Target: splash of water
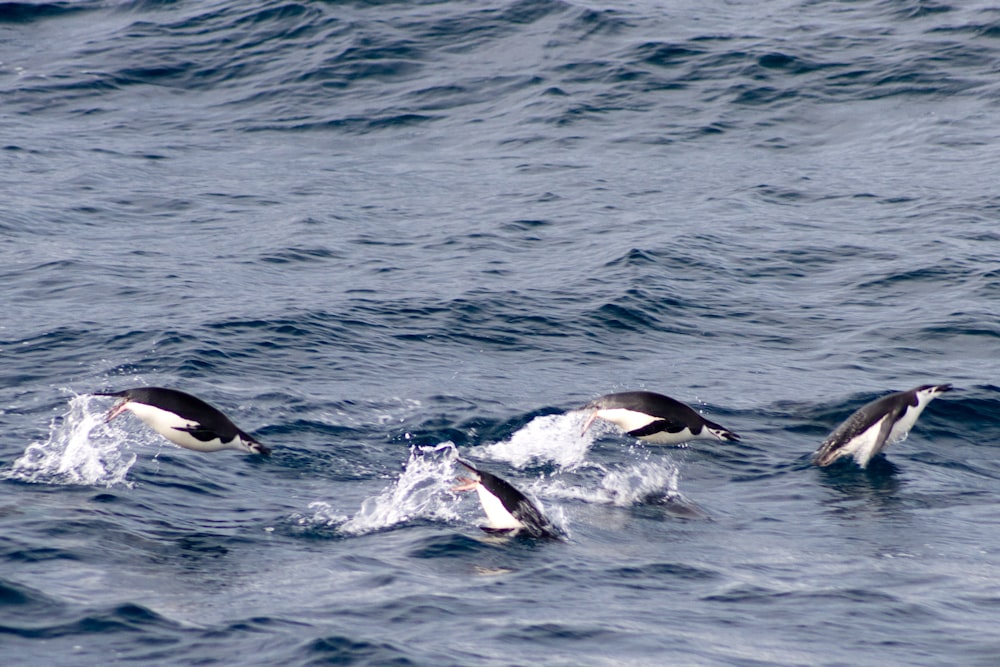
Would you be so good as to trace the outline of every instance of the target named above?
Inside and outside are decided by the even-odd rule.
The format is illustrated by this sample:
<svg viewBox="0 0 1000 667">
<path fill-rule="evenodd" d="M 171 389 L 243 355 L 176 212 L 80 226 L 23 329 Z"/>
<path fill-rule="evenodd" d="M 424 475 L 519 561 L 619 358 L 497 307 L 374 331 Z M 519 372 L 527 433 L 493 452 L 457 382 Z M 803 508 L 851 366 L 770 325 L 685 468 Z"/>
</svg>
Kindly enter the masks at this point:
<svg viewBox="0 0 1000 667">
<path fill-rule="evenodd" d="M 564 469 L 573 470 L 585 462 L 587 453 L 595 438 L 594 429 L 581 436 L 585 415 L 581 412 L 570 413 L 540 416 L 535 418 L 515 433 L 507 440 L 492 444 L 476 447 L 471 450 L 475 456 L 506 462 L 519 469 L 533 462 L 552 462 Z"/>
<path fill-rule="evenodd" d="M 433 447 L 412 447 L 402 475 L 379 495 L 365 500 L 357 513 L 339 527 L 342 532 L 355 535 L 381 530 L 416 519 L 447 521 L 457 520 L 460 516 L 455 512 L 456 496 L 451 491 L 454 481 L 454 469 L 455 447 L 451 442 Z"/>
<path fill-rule="evenodd" d="M 124 478 L 136 460 L 136 454 L 123 445 L 125 438 L 103 423 L 104 410 L 90 408 L 96 396 L 88 395 L 76 395 L 71 398 L 68 411 L 51 422 L 48 440 L 30 444 L 9 470 L 1 474 L 4 478 L 33 483 L 59 484 L 100 485 L 108 487 L 127 483 Z"/>
</svg>

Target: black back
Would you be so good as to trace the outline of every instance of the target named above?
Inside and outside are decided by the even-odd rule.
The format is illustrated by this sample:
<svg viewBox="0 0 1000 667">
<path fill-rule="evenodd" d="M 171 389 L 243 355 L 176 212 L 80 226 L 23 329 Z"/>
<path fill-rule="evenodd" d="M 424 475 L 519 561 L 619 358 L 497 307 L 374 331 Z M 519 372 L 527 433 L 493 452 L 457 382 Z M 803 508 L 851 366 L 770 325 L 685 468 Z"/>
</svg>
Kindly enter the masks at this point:
<svg viewBox="0 0 1000 667">
<path fill-rule="evenodd" d="M 645 391 L 630 391 L 601 396 L 590 403 L 585 407 L 612 409 L 621 408 L 653 416 L 680 421 L 694 418 L 700 421 L 700 415 L 687 405 L 670 397 L 653 392 Z"/>
</svg>

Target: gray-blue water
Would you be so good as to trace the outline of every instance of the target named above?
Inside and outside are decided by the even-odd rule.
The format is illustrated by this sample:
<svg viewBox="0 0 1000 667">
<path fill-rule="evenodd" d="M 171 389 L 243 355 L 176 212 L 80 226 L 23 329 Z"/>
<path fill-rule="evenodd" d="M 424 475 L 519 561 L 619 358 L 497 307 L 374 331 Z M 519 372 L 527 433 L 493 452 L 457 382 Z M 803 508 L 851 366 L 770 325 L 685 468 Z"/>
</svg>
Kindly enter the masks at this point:
<svg viewBox="0 0 1000 667">
<path fill-rule="evenodd" d="M 985 2 L 502 2 L 83 2 L 8 2 L 0 5 L 0 659 L 4 665 L 575 665 L 995 665 L 1000 651 L 1000 193 L 1000 12 Z M 203 454 L 174 447 L 130 416 L 103 424 L 111 400 L 89 394 L 141 385 L 173 386 L 203 397 L 275 450 L 270 459 L 230 452 Z M 643 388 L 670 394 L 744 436 L 742 444 L 701 441 L 684 447 L 644 446 L 606 426 L 581 436 L 581 404 L 602 393 Z M 931 403 L 909 437 L 867 469 L 810 466 L 809 454 L 853 409 L 886 392 L 943 381 L 960 388 Z M 451 493 L 457 474 L 451 448 L 533 496 L 567 536 L 562 542 L 491 538 L 475 496 Z"/>
</svg>

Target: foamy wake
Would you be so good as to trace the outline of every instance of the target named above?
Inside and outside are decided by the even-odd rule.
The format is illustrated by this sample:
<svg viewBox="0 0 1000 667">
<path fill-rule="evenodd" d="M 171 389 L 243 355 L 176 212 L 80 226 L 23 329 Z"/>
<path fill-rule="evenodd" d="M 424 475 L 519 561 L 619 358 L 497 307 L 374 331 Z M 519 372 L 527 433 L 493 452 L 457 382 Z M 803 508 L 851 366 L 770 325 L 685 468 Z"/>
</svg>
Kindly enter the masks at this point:
<svg viewBox="0 0 1000 667">
<path fill-rule="evenodd" d="M 646 461 L 615 469 L 594 465 L 600 475 L 600 485 L 596 487 L 588 487 L 577 484 L 569 484 L 560 479 L 555 479 L 547 486 L 546 495 L 550 497 L 585 501 L 589 503 L 610 504 L 618 506 L 629 506 L 652 502 L 675 501 L 684 501 L 678 489 L 679 471 L 677 467 L 664 461 Z"/>
<path fill-rule="evenodd" d="M 667 460 L 644 453 L 646 459 L 619 467 L 613 467 L 586 460 L 592 437 L 581 437 L 582 415 L 572 414 L 537 417 L 503 442 L 471 448 L 466 456 L 474 461 L 488 459 L 503 461 L 519 469 L 536 461 L 555 462 L 557 469 L 530 479 L 518 479 L 499 472 L 506 479 L 531 497 L 555 525 L 568 535 L 568 522 L 564 508 L 555 503 L 543 504 L 543 500 L 576 500 L 588 503 L 624 506 L 653 503 L 688 505 L 678 489 L 679 469 Z M 433 447 L 412 447 L 402 474 L 377 495 L 367 498 L 354 516 L 344 516 L 324 501 L 309 504 L 312 515 L 292 516 L 301 525 L 326 526 L 348 535 L 359 535 L 388 529 L 417 520 L 449 522 L 461 521 L 462 496 L 452 491 L 458 472 L 454 463 L 459 451 L 449 442 Z"/>
<path fill-rule="evenodd" d="M 136 454 L 127 448 L 125 435 L 104 423 L 102 419 L 107 406 L 92 408 L 95 397 L 91 395 L 76 395 L 70 400 L 68 412 L 52 420 L 48 440 L 30 444 L 9 470 L 0 473 L 3 478 L 33 483 L 59 484 L 100 485 L 108 487 L 127 483 L 124 478 L 136 460 Z"/>
<path fill-rule="evenodd" d="M 589 460 L 587 455 L 595 440 L 606 427 L 600 423 L 581 435 L 587 415 L 581 411 L 536 417 L 505 441 L 473 448 L 470 453 L 476 457 L 505 462 L 517 468 L 540 463 L 554 463 L 560 470 L 549 479 L 536 481 L 526 488 L 537 496 L 578 500 L 587 502 L 625 506 L 650 502 L 684 501 L 678 489 L 679 470 L 677 466 L 665 460 L 651 457 L 645 449 L 627 448 L 622 451 L 632 453 L 643 452 L 646 460 L 619 468 L 613 468 Z M 570 482 L 558 477 L 558 472 L 573 472 L 588 473 L 587 477 L 600 477 L 600 487 L 581 485 L 578 475 Z"/>
<path fill-rule="evenodd" d="M 507 462 L 517 468 L 523 468 L 529 464 L 551 462 L 566 470 L 572 470 L 585 463 L 587 453 L 594 441 L 596 431 L 592 430 L 580 435 L 586 418 L 582 411 L 536 417 L 506 440 L 497 443 L 475 447 L 470 450 L 471 455 L 481 458 Z"/>
<path fill-rule="evenodd" d="M 389 529 L 416 520 L 461 522 L 464 515 L 459 511 L 464 502 L 467 510 L 475 505 L 474 515 L 482 515 L 475 494 L 462 494 L 452 491 L 459 471 L 454 464 L 459 452 L 453 443 L 448 442 L 432 447 L 412 447 L 402 474 L 379 494 L 364 500 L 358 512 L 350 517 L 339 514 L 329 503 L 322 501 L 311 503 L 312 516 L 296 515 L 292 517 L 299 525 L 333 527 L 345 535 L 360 535 Z M 566 519 L 562 508 L 546 508 L 539 499 L 538 491 L 546 488 L 541 481 L 510 480 L 519 488 L 533 496 L 539 507 L 555 525 L 566 533 Z"/>
</svg>

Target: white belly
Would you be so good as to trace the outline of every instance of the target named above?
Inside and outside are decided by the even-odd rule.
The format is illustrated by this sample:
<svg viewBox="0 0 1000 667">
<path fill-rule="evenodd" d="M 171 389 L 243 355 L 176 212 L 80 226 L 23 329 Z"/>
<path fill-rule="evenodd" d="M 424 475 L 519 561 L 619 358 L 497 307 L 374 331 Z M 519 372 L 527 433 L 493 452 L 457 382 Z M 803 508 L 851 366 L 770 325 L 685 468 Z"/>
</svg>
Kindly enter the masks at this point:
<svg viewBox="0 0 1000 667">
<path fill-rule="evenodd" d="M 887 417 L 883 417 L 865 431 L 859 434 L 846 443 L 841 449 L 842 453 L 841 456 L 852 456 L 860 467 L 865 468 L 872 457 L 885 447 L 876 447 L 877 439 L 883 423 Z"/>
<path fill-rule="evenodd" d="M 626 432 L 631 432 L 645 427 L 654 422 L 659 421 L 656 417 L 622 408 L 615 408 L 611 409 L 602 409 L 597 412 L 598 416 L 613 423 Z M 676 432 L 661 431 L 647 436 L 641 436 L 641 440 L 654 444 L 663 445 L 674 445 L 686 442 L 699 437 L 711 434 L 704 428 L 699 436 L 695 436 L 687 427 L 680 431 Z"/>
<path fill-rule="evenodd" d="M 653 444 L 664 445 L 675 445 L 687 442 L 701 436 L 694 436 L 687 427 L 678 432 L 670 432 L 662 431 L 646 436 L 641 436 L 640 439 Z M 702 435 L 709 433 L 703 429 Z"/>
<path fill-rule="evenodd" d="M 477 484 L 476 490 L 483 509 L 490 523 L 490 527 L 501 530 L 522 528 L 523 524 L 508 511 L 497 497 L 492 495 L 482 484 Z"/>
<path fill-rule="evenodd" d="M 924 405 L 919 405 L 915 407 L 908 407 L 906 412 L 892 427 L 889 434 L 884 443 L 876 447 L 877 437 L 882 427 L 883 423 L 888 417 L 884 417 L 871 426 L 868 430 L 857 436 L 847 443 L 844 448 L 845 455 L 851 455 L 860 467 L 865 467 L 871 459 L 889 446 L 905 440 L 923 409 Z"/>
<path fill-rule="evenodd" d="M 224 443 L 218 438 L 207 441 L 202 441 L 185 431 L 180 429 L 199 426 L 197 422 L 184 419 L 175 414 L 147 404 L 129 402 L 126 407 L 148 426 L 171 442 L 181 447 L 197 451 L 207 452 L 218 451 L 224 449 L 242 449 L 239 445 L 238 438 L 228 443 Z"/>
<path fill-rule="evenodd" d="M 658 419 L 646 414 L 622 408 L 613 408 L 611 409 L 601 409 L 597 411 L 597 415 L 601 418 L 613 423 L 623 430 L 627 432 L 633 431 L 647 426 Z"/>
</svg>

